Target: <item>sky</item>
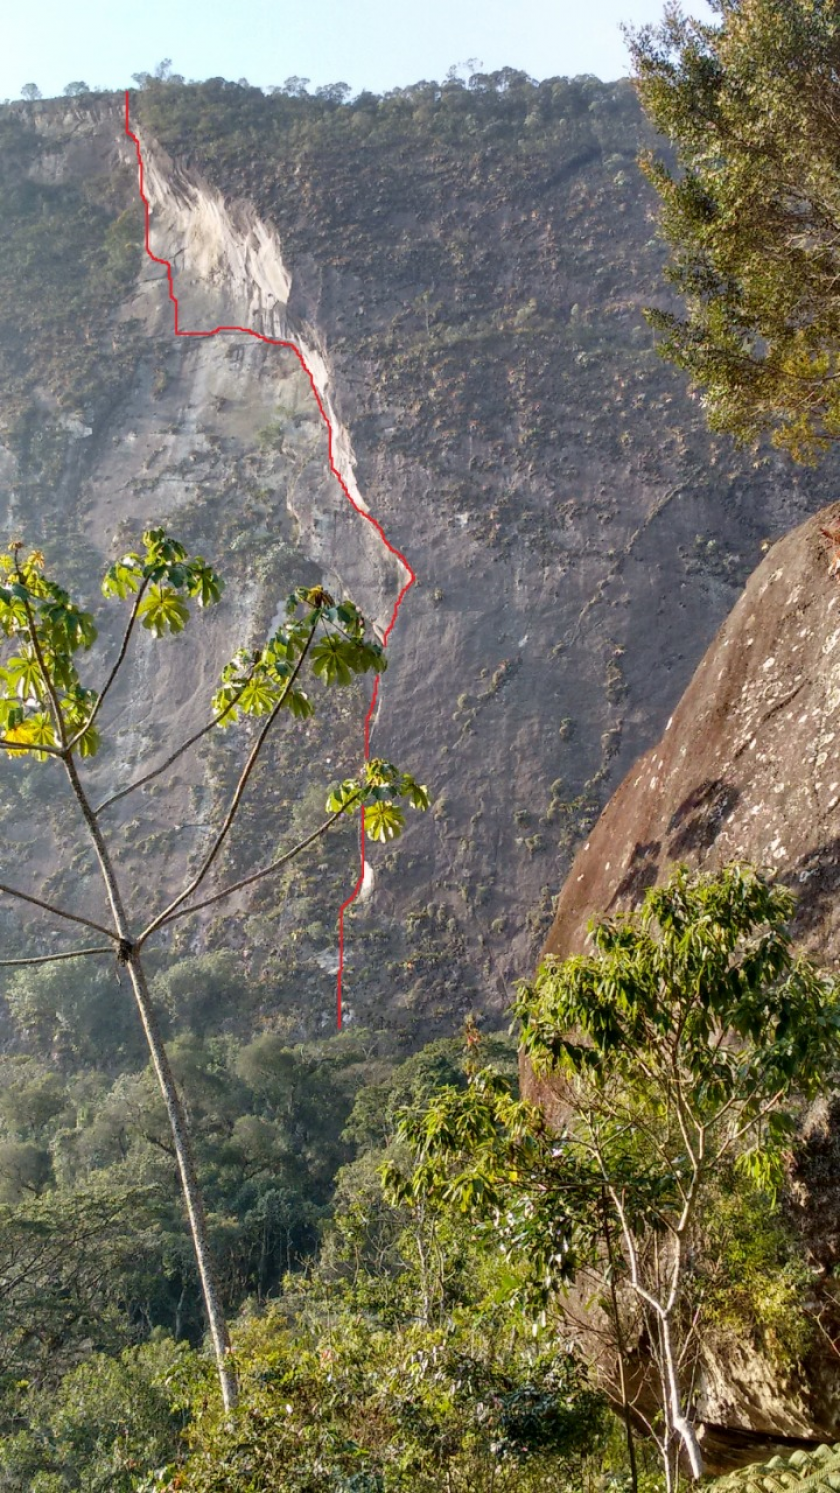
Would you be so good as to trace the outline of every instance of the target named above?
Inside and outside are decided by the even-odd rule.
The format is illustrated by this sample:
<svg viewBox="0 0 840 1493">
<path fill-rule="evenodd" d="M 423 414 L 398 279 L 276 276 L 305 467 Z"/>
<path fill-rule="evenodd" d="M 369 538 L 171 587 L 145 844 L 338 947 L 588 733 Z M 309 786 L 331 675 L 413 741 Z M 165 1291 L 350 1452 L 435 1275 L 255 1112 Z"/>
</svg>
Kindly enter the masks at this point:
<svg viewBox="0 0 840 1493">
<path fill-rule="evenodd" d="M 211 0 L 18 0 L 5 6 L 0 43 L 0 100 L 19 97 L 24 84 L 35 83 L 45 97 L 58 95 L 70 81 L 111 89 L 130 86 L 133 73 L 153 70 L 165 57 L 189 80 L 218 76 L 266 87 L 280 85 L 290 76 L 308 77 L 312 87 L 343 81 L 356 93 L 366 88 L 378 93 L 424 79 L 441 79 L 452 65 L 474 63 L 475 70 L 492 71 L 506 65 L 522 69 L 537 78 L 592 73 L 608 81 L 628 74 L 627 56 L 620 29 L 622 22 L 639 25 L 660 19 L 665 0 L 412 0 Z M 689 0 L 688 11 L 705 19 L 710 14 L 704 0 Z"/>
</svg>

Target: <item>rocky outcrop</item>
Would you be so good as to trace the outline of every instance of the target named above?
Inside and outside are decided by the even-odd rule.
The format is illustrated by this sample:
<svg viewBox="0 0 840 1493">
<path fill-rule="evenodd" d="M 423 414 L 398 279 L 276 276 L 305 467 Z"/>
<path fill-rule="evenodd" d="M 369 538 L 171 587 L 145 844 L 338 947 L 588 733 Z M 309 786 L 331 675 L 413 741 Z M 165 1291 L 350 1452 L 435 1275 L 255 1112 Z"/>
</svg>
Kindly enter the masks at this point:
<svg viewBox="0 0 840 1493">
<path fill-rule="evenodd" d="M 813 958 L 832 969 L 840 964 L 840 587 L 829 569 L 830 546 L 819 529 L 837 523 L 837 508 L 827 508 L 772 547 L 706 654 L 659 740 L 629 771 L 578 854 L 560 896 L 544 952 L 563 957 L 584 948 L 590 918 L 634 905 L 646 888 L 663 879 L 676 861 L 713 869 L 732 859 L 746 859 L 771 870 L 800 894 L 794 933 Z"/>
<path fill-rule="evenodd" d="M 733 859 L 746 859 L 772 871 L 799 895 L 794 928 L 798 943 L 829 970 L 840 966 L 840 585 L 831 570 L 832 545 L 819 530 L 836 526 L 839 511 L 831 506 L 771 547 L 701 662 L 658 742 L 633 765 L 576 857 L 558 901 L 545 952 L 562 958 L 585 950 L 590 919 L 633 907 L 647 888 L 664 880 L 676 861 L 711 870 Z M 772 1449 L 836 1436 L 840 1413 L 840 1360 L 830 1330 L 822 1332 L 803 1375 L 783 1373 L 748 1343 L 706 1349 L 694 1390 L 698 1414 L 705 1423 L 704 1446 L 712 1470 L 750 1461 Z M 838 1161 L 840 1118 L 837 1101 L 828 1097 L 813 1107 L 805 1122 L 789 1180 L 787 1205 L 814 1272 L 815 1302 L 825 1324 L 837 1319 L 833 1275 L 840 1256 L 840 1168 Z M 548 1081 L 537 1081 L 524 1067 L 523 1088 L 558 1117 L 563 1094 Z"/>
</svg>

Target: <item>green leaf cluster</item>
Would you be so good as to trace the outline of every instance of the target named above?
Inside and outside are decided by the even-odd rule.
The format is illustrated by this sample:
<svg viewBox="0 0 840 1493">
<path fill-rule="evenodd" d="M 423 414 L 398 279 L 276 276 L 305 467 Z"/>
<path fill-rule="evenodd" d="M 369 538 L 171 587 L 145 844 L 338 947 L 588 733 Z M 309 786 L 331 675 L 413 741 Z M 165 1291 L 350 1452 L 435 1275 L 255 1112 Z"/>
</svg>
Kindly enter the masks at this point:
<svg viewBox="0 0 840 1493">
<path fill-rule="evenodd" d="M 511 1081 L 489 1066 L 470 1073 L 466 1088 L 446 1085 L 422 1108 L 402 1111 L 398 1137 L 408 1148 L 411 1165 L 391 1159 L 381 1167 L 385 1194 L 393 1204 L 426 1201 L 436 1208 L 465 1215 L 485 1229 L 509 1267 L 500 1279 L 503 1296 L 532 1310 L 543 1311 L 552 1294 L 573 1278 L 582 1258 L 590 1252 L 601 1180 L 579 1155 L 572 1156 L 565 1137 L 550 1132 L 539 1109 L 514 1095 Z"/>
<path fill-rule="evenodd" d="M 363 810 L 365 833 L 370 840 L 386 843 L 398 837 L 404 828 L 405 820 L 404 812 L 397 800 L 405 799 L 411 807 L 421 811 L 428 810 L 430 799 L 428 789 L 408 773 L 403 773 L 392 764 L 378 758 L 367 760 L 358 779 L 346 779 L 332 788 L 326 802 L 327 812 L 352 814 L 358 809 Z"/>
<path fill-rule="evenodd" d="M 68 735 L 82 730 L 96 699 L 95 694 L 82 688 L 74 660 L 76 653 L 90 649 L 98 634 L 91 614 L 79 607 L 62 587 L 44 574 L 44 556 L 38 551 L 25 555 L 17 543 L 0 556 L 0 630 L 12 643 L 12 651 L 6 654 L 0 667 L 0 730 L 7 743 L 19 743 L 22 749 L 57 746 L 56 726 L 48 680 L 52 685 Z M 83 732 L 79 744 L 82 755 L 93 755 L 99 742 L 95 729 Z M 47 754 L 36 751 L 41 760 Z"/>
<path fill-rule="evenodd" d="M 14 645 L 0 665 L 0 729 L 7 752 L 30 751 L 41 761 L 53 750 L 62 751 L 71 743 L 83 758 L 95 756 L 100 744 L 99 730 L 93 723 L 99 698 L 97 692 L 82 685 L 75 660 L 79 652 L 87 652 L 98 638 L 93 615 L 75 602 L 64 588 L 45 573 L 45 558 L 38 550 L 25 554 L 21 543 L 15 542 L 0 558 L 0 630 Z M 136 618 L 156 637 L 182 631 L 189 616 L 188 598 L 206 606 L 220 599 L 223 582 L 201 557 L 190 558 L 183 545 L 169 536 L 163 528 L 157 528 L 144 533 L 144 555 L 127 554 L 109 568 L 101 584 L 105 597 L 135 598 Z"/>
<path fill-rule="evenodd" d="M 349 599 L 338 604 L 322 587 L 300 587 L 288 596 L 284 622 L 257 653 L 241 649 L 223 671 L 221 685 L 212 702 L 221 726 L 231 726 L 241 715 L 264 716 L 283 706 L 296 718 L 305 720 L 315 708 L 307 692 L 296 683 L 307 655 L 312 672 L 325 686 L 350 684 L 355 676 L 371 671 L 383 672 L 387 662 L 382 645 L 375 639 L 367 639 L 365 618 Z"/>
<path fill-rule="evenodd" d="M 103 596 L 123 599 L 144 590 L 137 614 L 143 626 L 157 638 L 182 632 L 190 616 L 187 597 L 203 608 L 220 601 L 224 582 L 200 555 L 190 559 L 184 546 L 159 527 L 143 533 L 144 552 L 142 556 L 133 552 L 126 553 L 108 569 L 102 583 Z"/>
<path fill-rule="evenodd" d="M 738 1134 L 738 1164 L 764 1186 L 777 1186 L 785 1150 L 795 1126 L 796 1100 L 817 1094 L 840 1061 L 840 994 L 837 984 L 793 952 L 789 925 L 794 903 L 790 893 L 749 866 L 735 863 L 712 876 L 677 868 L 666 885 L 649 890 L 639 912 L 590 926 L 595 953 L 562 961 L 547 959 L 533 984 L 521 986 L 514 1010 L 522 1022 L 522 1045 L 539 1073 L 564 1072 L 590 1090 L 596 1108 L 601 1094 L 612 1108 L 617 1136 L 632 1115 L 665 1136 L 672 1130 L 674 1175 L 692 1164 L 680 1132 L 686 1106 L 692 1131 L 703 1132 L 710 1162 L 719 1147 L 730 1148 Z"/>
</svg>

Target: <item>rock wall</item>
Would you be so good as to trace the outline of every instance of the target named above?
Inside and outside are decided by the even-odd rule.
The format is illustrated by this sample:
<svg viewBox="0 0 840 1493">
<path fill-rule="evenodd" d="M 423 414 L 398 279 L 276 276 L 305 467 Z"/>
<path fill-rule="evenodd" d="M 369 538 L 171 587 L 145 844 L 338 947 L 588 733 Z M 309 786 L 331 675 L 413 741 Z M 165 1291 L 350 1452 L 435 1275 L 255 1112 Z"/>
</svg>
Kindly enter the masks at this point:
<svg viewBox="0 0 840 1493">
<path fill-rule="evenodd" d="M 831 506 L 793 531 L 770 549 L 700 664 L 660 738 L 631 768 L 576 857 L 560 897 L 544 952 L 563 957 L 585 946 L 587 925 L 592 916 L 634 905 L 646 888 L 665 878 L 675 861 L 713 869 L 730 860 L 742 858 L 769 868 L 800 895 L 794 931 L 813 958 L 831 969 L 840 963 L 840 766 L 836 744 L 840 739 L 840 583 L 828 570 L 832 547 L 819 530 L 837 525 L 838 509 Z"/>
<path fill-rule="evenodd" d="M 821 505 L 831 473 L 791 475 L 772 451 L 741 457 L 706 432 L 698 408 L 652 351 L 639 306 L 662 298 L 660 250 L 652 236 L 652 203 L 632 158 L 648 137 L 629 87 L 548 80 L 511 123 L 509 101 L 456 98 L 460 123 L 452 124 L 446 91 L 396 105 L 326 114 L 221 88 L 149 91 L 137 101 L 143 130 L 163 142 L 179 169 L 231 201 L 247 202 L 276 236 L 290 280 L 288 313 L 324 353 L 337 415 L 351 435 L 360 490 L 418 575 L 390 644 L 391 666 L 374 735 L 375 749 L 420 771 L 438 797 L 433 816 L 414 824 L 399 846 L 375 854 L 376 885 L 363 925 L 384 927 L 389 1009 L 419 1033 L 458 1019 L 471 1005 L 502 1012 L 512 979 L 529 967 L 550 921 L 552 896 L 581 837 L 631 762 L 659 731 L 760 552 L 760 546 Z M 258 160 L 247 144 L 256 132 L 262 144 Z"/>
</svg>

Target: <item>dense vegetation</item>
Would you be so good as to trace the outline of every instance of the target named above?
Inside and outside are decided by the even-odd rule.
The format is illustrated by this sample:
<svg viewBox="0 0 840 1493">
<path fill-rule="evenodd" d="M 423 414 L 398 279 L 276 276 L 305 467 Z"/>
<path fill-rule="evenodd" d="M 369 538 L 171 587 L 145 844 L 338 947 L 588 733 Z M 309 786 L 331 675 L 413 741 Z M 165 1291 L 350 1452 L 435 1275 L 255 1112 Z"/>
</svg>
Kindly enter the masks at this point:
<svg viewBox="0 0 840 1493">
<path fill-rule="evenodd" d="M 800 1096 L 837 1066 L 837 990 L 791 956 L 785 928 L 791 900 L 741 867 L 718 879 L 676 880 L 666 894 L 650 894 L 644 923 L 604 926 L 595 959 L 550 969 L 518 1002 L 531 1055 L 579 1067 L 582 1084 L 567 1138 L 546 1129 L 541 1113 L 516 1098 L 515 1043 L 475 1028 L 402 1059 L 384 1037 L 358 1030 L 324 1044 L 291 1045 L 278 1029 L 246 1038 L 261 998 L 229 956 L 188 961 L 155 975 L 152 991 L 166 1020 L 173 1065 L 186 1094 L 228 1310 L 241 1311 L 233 1342 L 243 1401 L 234 1426 L 218 1407 L 210 1357 L 201 1352 L 200 1290 L 173 1186 L 174 1163 L 161 1102 L 130 1031 L 119 1055 L 104 1042 L 101 1013 L 114 979 L 89 980 L 74 966 L 17 974 L 9 993 L 18 1039 L 3 1064 L 0 1336 L 3 1344 L 1 1473 L 9 1492 L 152 1488 L 357 1493 L 578 1489 L 598 1474 L 627 1475 L 627 1435 L 602 1396 L 603 1385 L 620 1409 L 623 1388 L 614 1363 L 632 1364 L 644 1323 L 633 1306 L 634 1257 L 622 1243 L 628 1227 L 648 1271 L 651 1239 L 670 1231 L 690 1245 L 671 1312 L 684 1364 L 710 1344 L 751 1341 L 770 1364 L 801 1374 L 826 1315 L 775 1188 Z M 671 1467 L 677 1430 L 650 1394 L 636 1399 L 629 1429 L 637 1482 L 656 1475 L 640 1430 L 647 1417 Z M 685 963 L 666 1024 L 644 993 L 660 983 L 651 959 L 673 962 L 677 949 Z M 710 1137 L 696 1185 L 679 1139 L 678 1100 Z M 601 1074 L 561 1039 L 573 1014 L 603 1053 Z M 587 1337 L 576 1281 L 618 1336 L 605 1358 L 602 1327 Z M 713 1037 L 735 1028 L 754 1055 L 745 1063 Z M 675 1092 L 668 1076 L 672 1042 L 681 1050 L 682 1087 Z M 681 1224 L 679 1194 L 688 1186 L 695 1203 Z"/>
</svg>

